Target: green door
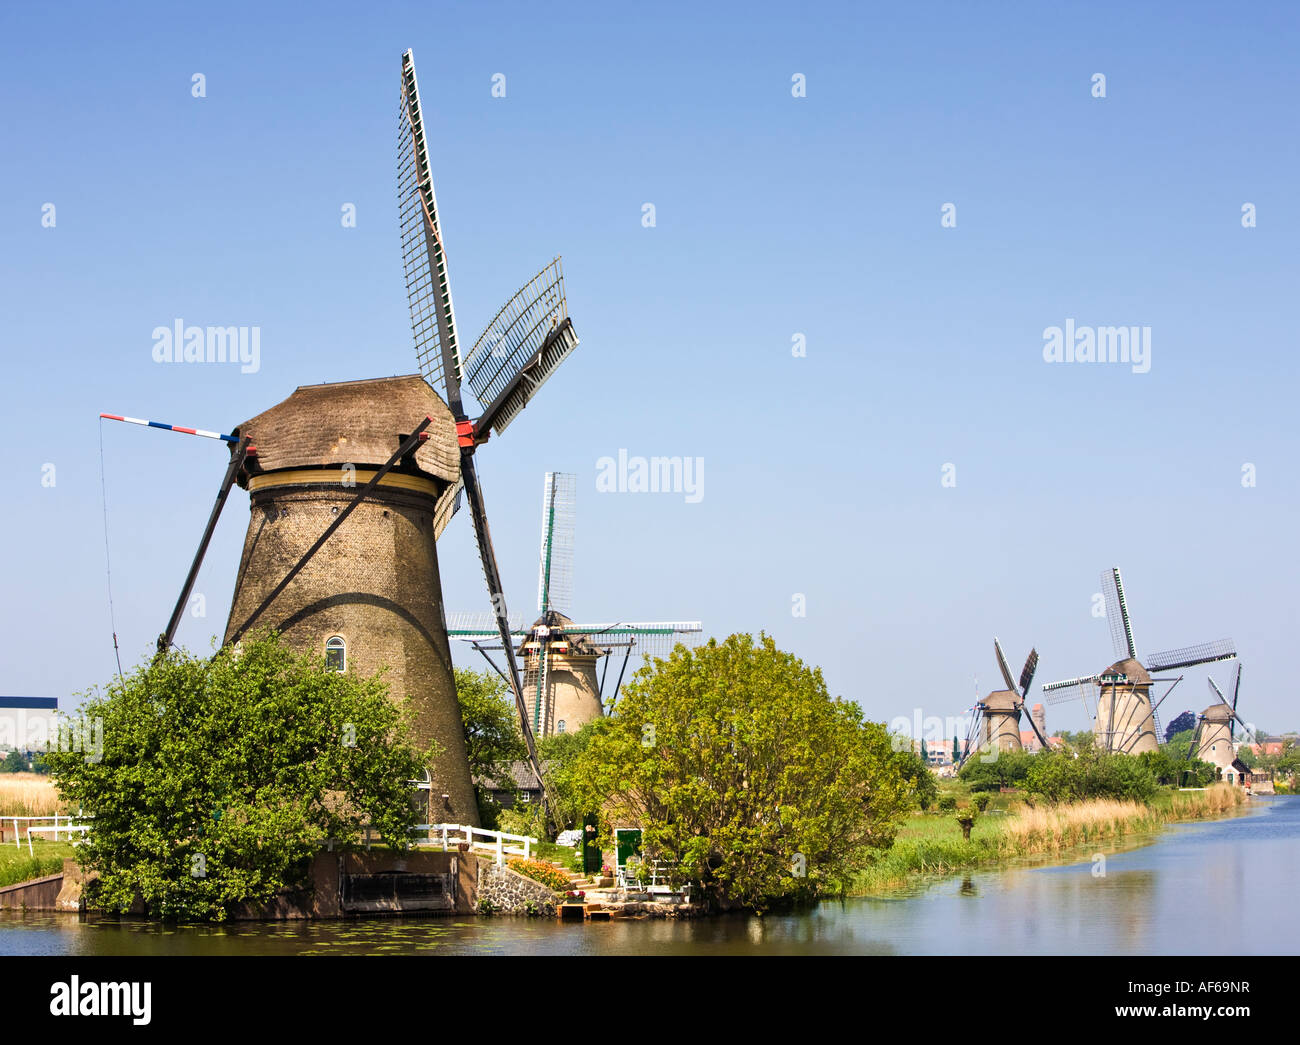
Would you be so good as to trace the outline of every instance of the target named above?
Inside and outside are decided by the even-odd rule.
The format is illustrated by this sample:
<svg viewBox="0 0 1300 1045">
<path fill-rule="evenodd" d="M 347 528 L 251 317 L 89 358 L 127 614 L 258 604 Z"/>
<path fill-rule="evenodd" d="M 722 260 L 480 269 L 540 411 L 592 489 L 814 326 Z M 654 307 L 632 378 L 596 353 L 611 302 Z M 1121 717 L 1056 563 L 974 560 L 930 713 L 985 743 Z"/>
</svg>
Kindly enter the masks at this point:
<svg viewBox="0 0 1300 1045">
<path fill-rule="evenodd" d="M 620 868 L 626 865 L 628 857 L 639 856 L 641 852 L 642 831 L 638 829 L 616 829 L 615 834 L 617 863 Z"/>
<path fill-rule="evenodd" d="M 583 873 L 588 874 L 599 874 L 603 865 L 602 853 L 598 840 L 598 819 L 596 814 L 592 813 L 584 816 L 583 821 Z"/>
</svg>

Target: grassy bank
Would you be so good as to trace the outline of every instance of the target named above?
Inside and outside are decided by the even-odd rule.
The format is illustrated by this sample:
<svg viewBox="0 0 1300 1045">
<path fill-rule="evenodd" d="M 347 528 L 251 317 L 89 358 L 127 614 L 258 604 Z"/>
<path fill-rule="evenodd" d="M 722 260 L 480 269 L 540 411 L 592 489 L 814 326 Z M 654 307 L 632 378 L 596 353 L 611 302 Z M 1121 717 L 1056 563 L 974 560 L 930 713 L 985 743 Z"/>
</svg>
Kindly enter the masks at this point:
<svg viewBox="0 0 1300 1045">
<path fill-rule="evenodd" d="M 71 843 L 36 840 L 33 844 L 34 856 L 29 855 L 26 841 L 19 848 L 9 844 L 0 847 L 0 887 L 56 873 L 62 870 L 64 859 L 73 855 L 73 849 Z"/>
<path fill-rule="evenodd" d="M 892 849 L 858 877 L 849 891 L 853 895 L 876 894 L 912 885 L 923 875 L 945 875 L 994 865 L 1020 857 L 1058 854 L 1083 846 L 1116 841 L 1128 835 L 1154 831 L 1166 823 L 1219 817 L 1235 810 L 1245 800 L 1239 790 L 1223 784 L 1200 792 L 1163 792 L 1150 804 L 1109 800 L 1095 800 L 1060 806 L 1033 805 L 1018 801 L 978 817 L 969 841 L 965 840 L 953 814 L 915 814 L 901 830 Z"/>
</svg>

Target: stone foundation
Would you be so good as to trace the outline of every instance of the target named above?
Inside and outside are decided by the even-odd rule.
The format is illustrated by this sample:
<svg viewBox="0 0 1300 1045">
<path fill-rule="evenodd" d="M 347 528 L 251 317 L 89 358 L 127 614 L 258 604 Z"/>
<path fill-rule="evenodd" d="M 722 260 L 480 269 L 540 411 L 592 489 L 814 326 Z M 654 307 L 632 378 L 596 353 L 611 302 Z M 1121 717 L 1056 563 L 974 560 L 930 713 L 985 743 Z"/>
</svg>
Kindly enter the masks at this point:
<svg viewBox="0 0 1300 1045">
<path fill-rule="evenodd" d="M 556 894 L 546 886 L 515 871 L 506 866 L 499 866 L 487 859 L 479 859 L 478 864 L 477 899 L 479 906 L 491 905 L 492 913 L 509 914 L 536 914 L 554 918 L 556 911 Z M 533 910 L 528 910 L 531 903 Z"/>
</svg>

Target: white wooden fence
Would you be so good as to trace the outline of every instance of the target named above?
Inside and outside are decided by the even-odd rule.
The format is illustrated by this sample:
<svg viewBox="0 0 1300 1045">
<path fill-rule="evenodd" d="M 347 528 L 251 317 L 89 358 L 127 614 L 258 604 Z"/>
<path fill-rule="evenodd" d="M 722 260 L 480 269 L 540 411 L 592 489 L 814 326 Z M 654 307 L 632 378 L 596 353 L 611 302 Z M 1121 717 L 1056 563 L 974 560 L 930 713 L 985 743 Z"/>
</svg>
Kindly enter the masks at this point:
<svg viewBox="0 0 1300 1045">
<path fill-rule="evenodd" d="M 478 828 L 465 825 L 439 824 L 433 825 L 423 824 L 416 827 L 416 832 L 425 834 L 427 838 L 416 845 L 439 846 L 446 853 L 451 847 L 466 844 L 471 851 L 489 852 L 493 854 L 497 865 L 503 865 L 506 855 L 518 855 L 531 859 L 532 847 L 538 844 L 537 838 Z"/>
<path fill-rule="evenodd" d="M 89 825 L 80 821 L 79 817 L 54 815 L 37 817 L 4 816 L 3 820 L 13 823 L 14 841 L 17 848 L 21 847 L 23 828 L 19 824 L 25 824 L 29 854 L 33 855 L 32 834 L 51 834 L 53 841 L 58 841 L 59 833 L 64 831 L 68 836 L 68 840 L 72 842 L 74 834 L 85 834 L 90 830 Z"/>
<path fill-rule="evenodd" d="M 531 858 L 533 847 L 538 844 L 538 838 L 455 824 L 418 824 L 415 828 L 417 846 L 438 847 L 444 852 L 461 845 L 467 845 L 469 850 L 493 854 L 498 865 L 503 864 L 507 855 L 516 855 Z M 23 829 L 19 824 L 25 824 L 29 853 L 33 853 L 32 834 L 49 835 L 57 842 L 60 833 L 66 833 L 70 842 L 75 834 L 85 834 L 91 829 L 85 818 L 55 815 L 40 817 L 4 816 L 3 820 L 13 823 L 16 847 L 20 848 Z M 367 826 L 364 833 L 364 842 L 368 848 L 371 841 L 371 828 Z"/>
</svg>

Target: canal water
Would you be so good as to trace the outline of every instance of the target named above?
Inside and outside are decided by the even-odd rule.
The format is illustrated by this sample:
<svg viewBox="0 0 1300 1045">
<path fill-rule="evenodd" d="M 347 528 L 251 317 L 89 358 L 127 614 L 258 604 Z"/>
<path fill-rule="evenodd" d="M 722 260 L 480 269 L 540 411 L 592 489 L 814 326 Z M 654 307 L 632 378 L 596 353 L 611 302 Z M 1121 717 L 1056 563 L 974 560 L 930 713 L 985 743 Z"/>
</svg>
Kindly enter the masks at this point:
<svg viewBox="0 0 1300 1045">
<path fill-rule="evenodd" d="M 765 917 L 733 916 L 692 921 L 618 921 L 602 924 L 564 924 L 542 919 L 473 918 L 180 927 L 62 915 L 0 913 L 0 955 L 337 954 L 903 954 L 1063 954 L 1224 955 L 1293 953 L 1300 931 L 1300 796 L 1253 799 L 1246 814 L 1215 822 L 1174 825 L 1134 847 L 1085 854 L 1081 862 L 1065 866 L 1019 867 L 938 880 L 903 895 L 825 903 L 809 913 Z"/>
</svg>

